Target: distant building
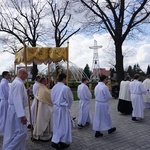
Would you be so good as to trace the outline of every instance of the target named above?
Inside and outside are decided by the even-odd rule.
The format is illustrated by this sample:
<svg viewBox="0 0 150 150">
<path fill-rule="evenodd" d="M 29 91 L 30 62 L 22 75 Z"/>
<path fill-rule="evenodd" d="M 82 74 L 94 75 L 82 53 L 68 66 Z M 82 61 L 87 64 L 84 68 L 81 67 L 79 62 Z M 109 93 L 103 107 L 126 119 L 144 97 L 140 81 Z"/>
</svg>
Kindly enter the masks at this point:
<svg viewBox="0 0 150 150">
<path fill-rule="evenodd" d="M 105 69 L 106 68 L 99 68 L 97 69 L 93 69 L 93 73 L 92 74 L 93 76 L 97 76 L 98 74 L 102 75 L 101 74 L 108 76 L 106 77 L 110 76 L 110 71 Z"/>
<path fill-rule="evenodd" d="M 107 76 L 107 77 L 110 76 L 110 71 L 105 69 L 106 68 L 100 68 L 100 73 Z"/>
</svg>

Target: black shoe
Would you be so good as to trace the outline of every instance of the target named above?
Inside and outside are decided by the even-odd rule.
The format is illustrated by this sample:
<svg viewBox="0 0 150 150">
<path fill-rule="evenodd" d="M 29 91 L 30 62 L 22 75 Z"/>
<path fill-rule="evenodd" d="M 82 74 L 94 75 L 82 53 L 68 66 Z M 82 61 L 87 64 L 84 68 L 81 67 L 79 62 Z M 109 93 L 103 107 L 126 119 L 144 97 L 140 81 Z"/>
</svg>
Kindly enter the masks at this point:
<svg viewBox="0 0 150 150">
<path fill-rule="evenodd" d="M 31 138 L 32 141 L 37 141 L 46 142 L 50 142 L 51 140 L 51 138 L 47 140 L 39 139 Z"/>
<path fill-rule="evenodd" d="M 132 117 L 132 121 L 139 121 L 135 118 L 137 117 Z"/>
<path fill-rule="evenodd" d="M 85 127 L 81 124 L 80 126 L 78 123 L 78 127 L 82 128 Z"/>
<path fill-rule="evenodd" d="M 108 131 L 109 135 L 110 134 L 116 131 L 116 127 L 114 127 L 110 129 Z"/>
<path fill-rule="evenodd" d="M 59 143 L 60 149 L 64 149 L 70 146 L 71 145 L 66 143 L 60 142 Z"/>
<path fill-rule="evenodd" d="M 51 146 L 57 150 L 60 150 L 60 145 L 57 143 L 52 142 L 51 145 Z"/>
<path fill-rule="evenodd" d="M 86 125 L 89 125 L 90 123 L 91 122 L 86 122 Z"/>
<path fill-rule="evenodd" d="M 96 131 L 95 136 L 96 138 L 104 136 L 103 135 L 100 131 Z"/>
<path fill-rule="evenodd" d="M 31 128 L 33 129 L 33 125 L 31 127 L 30 123 L 27 127 L 28 129 L 32 129 Z"/>
</svg>

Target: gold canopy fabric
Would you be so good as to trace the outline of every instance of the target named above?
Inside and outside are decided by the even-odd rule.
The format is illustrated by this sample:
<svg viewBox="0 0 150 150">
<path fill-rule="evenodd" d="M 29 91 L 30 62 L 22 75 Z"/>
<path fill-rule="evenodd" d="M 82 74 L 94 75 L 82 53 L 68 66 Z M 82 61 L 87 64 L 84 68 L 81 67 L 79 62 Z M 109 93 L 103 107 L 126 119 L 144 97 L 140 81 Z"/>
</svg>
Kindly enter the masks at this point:
<svg viewBox="0 0 150 150">
<path fill-rule="evenodd" d="M 21 62 L 29 64 L 33 63 L 33 62 L 37 64 L 45 63 L 45 64 L 49 63 L 53 61 L 54 62 L 58 62 L 62 60 L 67 61 L 68 61 L 68 47 L 27 47 L 26 45 L 26 55 L 25 54 L 25 50 L 24 48 L 15 54 L 15 64 L 20 64 Z M 26 56 L 26 58 L 24 57 Z"/>
</svg>

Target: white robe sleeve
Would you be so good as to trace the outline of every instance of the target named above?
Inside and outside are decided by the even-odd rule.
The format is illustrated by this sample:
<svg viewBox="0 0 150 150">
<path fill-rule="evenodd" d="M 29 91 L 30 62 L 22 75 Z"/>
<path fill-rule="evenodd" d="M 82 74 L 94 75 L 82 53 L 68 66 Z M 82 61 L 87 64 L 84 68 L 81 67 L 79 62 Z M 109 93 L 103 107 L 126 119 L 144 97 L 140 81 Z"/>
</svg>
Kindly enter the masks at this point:
<svg viewBox="0 0 150 150">
<path fill-rule="evenodd" d="M 147 91 L 142 83 L 141 83 L 140 87 L 143 94 L 146 94 Z"/>
<path fill-rule="evenodd" d="M 73 95 L 71 89 L 68 87 L 66 87 L 65 90 L 65 94 L 64 95 L 68 103 L 69 110 L 71 108 L 73 100 Z"/>
<path fill-rule="evenodd" d="M 13 88 L 14 92 L 14 95 L 12 95 L 16 98 L 13 99 L 13 101 L 15 107 L 16 113 L 18 118 L 25 116 L 24 105 L 24 103 L 27 99 L 27 94 L 25 88 L 23 84 L 16 84 L 18 85 L 13 87 L 14 89 Z"/>
<path fill-rule="evenodd" d="M 107 101 L 111 99 L 112 99 L 112 97 L 107 86 L 105 86 L 104 91 L 104 96 L 106 101 L 107 99 Z"/>
</svg>

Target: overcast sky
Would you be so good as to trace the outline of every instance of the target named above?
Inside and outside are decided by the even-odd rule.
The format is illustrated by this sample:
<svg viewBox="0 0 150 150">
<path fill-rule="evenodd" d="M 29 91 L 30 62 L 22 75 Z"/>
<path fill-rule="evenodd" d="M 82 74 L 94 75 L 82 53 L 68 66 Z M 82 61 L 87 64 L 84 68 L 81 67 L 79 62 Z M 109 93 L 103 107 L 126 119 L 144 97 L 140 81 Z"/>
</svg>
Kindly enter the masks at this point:
<svg viewBox="0 0 150 150">
<path fill-rule="evenodd" d="M 88 48 L 91 46 L 94 46 L 94 40 L 96 40 L 99 47 L 101 44 L 103 47 L 99 49 L 98 50 L 99 57 L 100 67 L 103 68 L 109 69 L 111 67 L 103 60 L 105 54 L 105 56 L 107 55 L 104 51 L 113 47 L 113 42 L 108 34 L 101 34 L 103 35 L 96 34 L 89 38 L 79 34 L 75 34 L 69 41 L 69 61 L 70 61 L 75 64 L 81 68 L 84 68 L 86 64 L 88 64 L 91 70 L 92 66 L 93 56 L 93 49 Z M 133 55 L 125 60 L 124 65 L 125 68 L 130 65 L 133 66 L 133 65 L 138 63 L 143 71 L 146 71 L 148 65 L 150 65 L 150 38 L 146 36 L 141 36 L 143 37 L 139 39 L 141 40 L 134 40 L 126 41 L 123 47 L 124 51 L 127 49 L 129 49 L 134 52 L 134 55 Z M 13 68 L 14 58 L 15 57 L 11 54 L 7 53 L 0 53 L 0 74 L 5 70 L 9 70 L 9 68 Z M 42 65 L 41 67 L 41 65 L 37 67 L 41 70 L 41 68 L 46 68 L 46 66 Z"/>
</svg>

